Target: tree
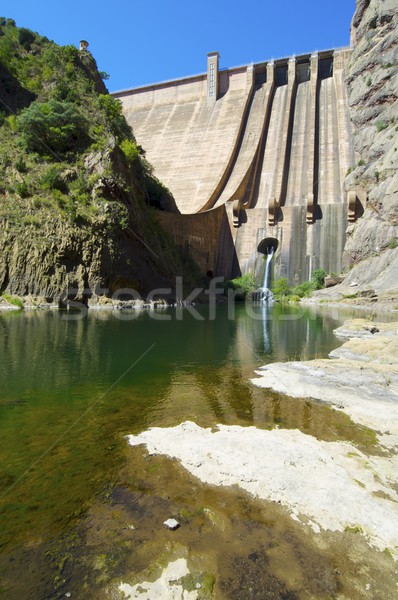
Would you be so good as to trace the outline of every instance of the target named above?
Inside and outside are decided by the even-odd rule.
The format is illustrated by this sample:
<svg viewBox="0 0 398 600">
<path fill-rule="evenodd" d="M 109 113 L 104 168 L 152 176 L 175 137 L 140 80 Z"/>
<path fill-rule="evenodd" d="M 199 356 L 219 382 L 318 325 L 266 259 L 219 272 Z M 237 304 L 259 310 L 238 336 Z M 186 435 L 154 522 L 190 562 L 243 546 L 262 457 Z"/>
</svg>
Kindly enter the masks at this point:
<svg viewBox="0 0 398 600">
<path fill-rule="evenodd" d="M 75 152 L 86 147 L 90 141 L 88 133 L 88 122 L 78 110 L 75 104 L 54 100 L 44 103 L 38 101 L 32 102 L 30 106 L 22 111 L 17 121 L 18 128 L 24 139 L 27 149 L 42 154 L 57 154 L 64 155 L 70 152 Z"/>
</svg>

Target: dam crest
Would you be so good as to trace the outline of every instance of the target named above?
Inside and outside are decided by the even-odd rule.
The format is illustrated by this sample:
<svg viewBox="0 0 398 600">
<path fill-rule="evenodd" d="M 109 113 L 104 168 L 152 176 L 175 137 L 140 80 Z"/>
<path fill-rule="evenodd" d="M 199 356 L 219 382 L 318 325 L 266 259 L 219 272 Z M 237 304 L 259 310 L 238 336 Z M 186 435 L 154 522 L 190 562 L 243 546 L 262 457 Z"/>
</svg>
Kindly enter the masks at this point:
<svg viewBox="0 0 398 600">
<path fill-rule="evenodd" d="M 274 238 L 278 243 L 274 258 L 274 277 L 286 277 L 291 285 L 307 280 L 314 269 L 321 268 L 330 273 L 341 272 L 341 260 L 348 223 L 356 220 L 362 213 L 365 200 L 357 190 L 344 190 L 346 172 L 356 163 L 349 114 L 345 75 L 352 49 L 342 48 L 227 69 L 219 69 L 219 52 L 208 53 L 207 72 L 199 75 L 114 93 L 122 101 L 124 113 L 157 176 L 171 190 L 175 203 L 158 212 L 160 222 L 184 253 L 189 251 L 203 272 L 231 278 L 244 273 L 252 273 L 262 282 L 264 274 L 264 257 L 258 250 L 263 240 Z"/>
</svg>

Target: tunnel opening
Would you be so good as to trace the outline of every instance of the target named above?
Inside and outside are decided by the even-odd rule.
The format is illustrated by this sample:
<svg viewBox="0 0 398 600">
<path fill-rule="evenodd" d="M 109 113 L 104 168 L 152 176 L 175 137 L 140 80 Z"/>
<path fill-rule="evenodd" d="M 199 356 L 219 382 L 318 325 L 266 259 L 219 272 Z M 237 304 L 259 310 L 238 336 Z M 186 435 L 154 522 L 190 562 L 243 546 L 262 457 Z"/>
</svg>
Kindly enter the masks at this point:
<svg viewBox="0 0 398 600">
<path fill-rule="evenodd" d="M 266 65 L 259 65 L 261 66 L 256 66 L 255 73 L 255 84 L 256 86 L 260 86 L 266 83 L 267 81 L 267 76 Z"/>
<path fill-rule="evenodd" d="M 275 81 L 277 87 L 287 85 L 288 81 L 288 65 L 286 64 L 284 65 L 276 66 L 275 71 Z"/>
<path fill-rule="evenodd" d="M 275 255 L 279 245 L 279 241 L 275 238 L 269 237 L 262 239 L 258 245 L 257 249 L 260 254 L 268 255 L 271 253 L 271 249 Z"/>
<path fill-rule="evenodd" d="M 298 83 L 302 83 L 310 81 L 310 65 L 309 61 L 305 62 L 302 62 L 297 64 L 296 68 L 296 72 L 297 78 Z"/>
<path fill-rule="evenodd" d="M 319 60 L 318 73 L 319 71 L 319 77 L 321 80 L 333 77 L 333 57 L 327 57 Z"/>
</svg>

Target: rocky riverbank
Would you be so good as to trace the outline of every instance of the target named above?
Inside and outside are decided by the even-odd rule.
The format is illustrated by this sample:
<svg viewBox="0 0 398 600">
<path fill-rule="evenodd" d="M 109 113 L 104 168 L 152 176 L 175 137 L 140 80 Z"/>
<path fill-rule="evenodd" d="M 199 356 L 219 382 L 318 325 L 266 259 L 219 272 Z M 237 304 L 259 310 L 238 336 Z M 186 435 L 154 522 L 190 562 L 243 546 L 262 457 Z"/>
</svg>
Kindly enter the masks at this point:
<svg viewBox="0 0 398 600">
<path fill-rule="evenodd" d="M 270 364 L 258 370 L 253 384 L 294 397 L 300 397 L 326 402 L 336 411 L 342 411 L 351 417 L 354 427 L 358 427 L 369 436 L 369 444 L 361 447 L 347 441 L 327 442 L 297 430 L 275 428 L 268 430 L 237 425 L 218 425 L 212 428 L 201 427 L 195 423 L 188 421 L 175 427 L 155 427 L 136 435 L 128 436 L 131 446 L 145 445 L 150 456 L 163 455 L 178 461 L 189 473 L 205 484 L 246 490 L 252 497 L 265 501 L 267 506 L 281 506 L 306 536 L 310 531 L 323 544 L 326 534 L 345 536 L 358 535 L 358 543 L 366 544 L 375 557 L 386 555 L 396 561 L 398 557 L 398 534 L 393 524 L 398 520 L 398 323 L 376 323 L 367 319 L 355 319 L 336 329 L 335 334 L 345 341 L 341 347 L 331 352 L 330 359 Z M 378 584 L 361 575 L 362 597 L 372 598 Z M 390 580 L 390 588 L 396 590 L 398 583 Z"/>
</svg>

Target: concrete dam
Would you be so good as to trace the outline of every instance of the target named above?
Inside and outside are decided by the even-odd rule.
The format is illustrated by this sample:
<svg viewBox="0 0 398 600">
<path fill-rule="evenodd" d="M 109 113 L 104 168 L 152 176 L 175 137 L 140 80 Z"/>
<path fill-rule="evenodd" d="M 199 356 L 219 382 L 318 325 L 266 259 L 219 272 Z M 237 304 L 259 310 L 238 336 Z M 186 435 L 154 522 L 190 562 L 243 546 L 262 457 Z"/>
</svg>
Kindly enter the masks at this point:
<svg viewBox="0 0 398 600">
<path fill-rule="evenodd" d="M 171 191 L 176 204 L 159 211 L 159 220 L 184 253 L 189 251 L 205 274 L 229 278 L 252 272 L 261 282 L 265 267 L 264 255 L 271 245 L 275 250 L 274 277 L 286 277 L 291 285 L 307 280 L 314 269 L 321 268 L 330 273 L 339 273 L 347 226 L 363 213 L 361 193 L 343 188 L 347 171 L 355 162 L 345 77 L 351 50 L 345 48 L 220 70 L 218 52 L 210 53 L 207 58 L 207 72 L 199 75 L 119 92 L 112 94 L 122 101 L 124 113 L 157 176 Z"/>
</svg>

